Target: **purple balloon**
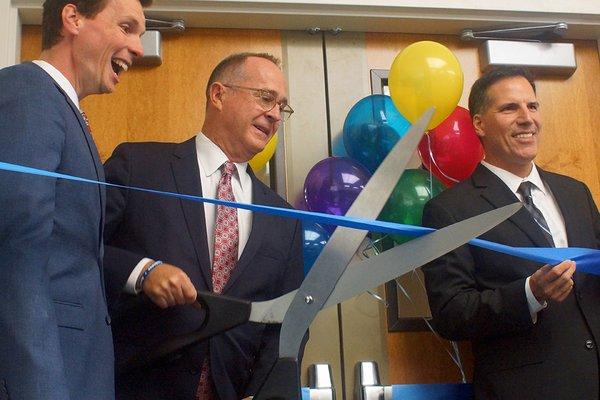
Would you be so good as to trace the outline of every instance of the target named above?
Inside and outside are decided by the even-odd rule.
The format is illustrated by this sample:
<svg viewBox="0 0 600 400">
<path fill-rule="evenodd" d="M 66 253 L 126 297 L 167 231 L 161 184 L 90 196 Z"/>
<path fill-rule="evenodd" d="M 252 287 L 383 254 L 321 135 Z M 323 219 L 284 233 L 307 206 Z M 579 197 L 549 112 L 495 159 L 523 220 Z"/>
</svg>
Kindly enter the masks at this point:
<svg viewBox="0 0 600 400">
<path fill-rule="evenodd" d="M 320 212 L 337 215 L 344 215 L 366 184 L 370 177 L 369 172 L 361 165 L 357 162 L 347 157 L 329 157 L 319 162 L 309 171 L 304 184 L 304 196 L 307 207 L 311 211 Z"/>
<path fill-rule="evenodd" d="M 305 201 L 303 192 L 302 194 L 301 192 L 297 197 L 293 204 L 295 209 L 300 210 L 308 211 L 308 208 Z"/>
</svg>

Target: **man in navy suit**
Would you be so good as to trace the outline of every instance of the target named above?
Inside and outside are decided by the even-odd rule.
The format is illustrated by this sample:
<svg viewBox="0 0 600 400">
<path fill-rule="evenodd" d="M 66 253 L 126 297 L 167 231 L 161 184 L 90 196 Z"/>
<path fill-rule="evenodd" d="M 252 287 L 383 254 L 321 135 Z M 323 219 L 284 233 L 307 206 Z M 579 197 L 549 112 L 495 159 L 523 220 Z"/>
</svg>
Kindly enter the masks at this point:
<svg viewBox="0 0 600 400">
<path fill-rule="evenodd" d="M 101 186 L 74 184 L 59 180 L 2 172 L 0 178 L 0 320 L 0 399 L 24 400 L 109 399 L 114 398 L 113 350 L 102 277 L 103 232 L 105 193 Z M 60 173 L 72 174 L 95 180 L 104 180 L 103 169 L 86 121 L 79 107 L 79 101 L 90 94 L 113 92 L 120 75 L 142 51 L 140 39 L 145 23 L 142 7 L 139 0 L 82 0 L 71 2 L 63 0 L 46 0 L 42 28 L 43 50 L 39 60 L 0 70 L 0 160 Z"/>
<path fill-rule="evenodd" d="M 113 307 L 116 358 L 119 363 L 139 350 L 150 349 L 168 338 L 195 330 L 201 325 L 203 315 L 187 303 L 195 302 L 197 290 L 213 291 L 237 298 L 255 301 L 272 299 L 297 288 L 303 279 L 301 229 L 299 221 L 239 210 L 233 212 L 235 239 L 220 239 L 220 210 L 215 206 L 124 190 L 108 189 L 106 235 L 107 248 L 105 261 L 107 288 Z M 247 162 L 267 144 L 291 109 L 287 103 L 285 79 L 276 59 L 269 55 L 244 53 L 230 56 L 221 62 L 212 73 L 206 89 L 206 117 L 200 134 L 182 143 L 127 143 L 119 146 L 105 165 L 108 182 L 209 197 L 218 197 L 223 179 L 229 174 L 234 201 L 289 208 L 287 203 L 255 177 Z M 191 347 L 181 358 L 117 376 L 117 399 L 238 399 L 255 394 L 278 356 L 279 326 L 247 323 Z M 222 278 L 221 260 L 233 242 L 230 276 Z M 131 294 L 143 293 L 152 300 L 131 305 Z"/>
<path fill-rule="evenodd" d="M 575 263 L 567 260 L 555 266 L 544 265 L 470 246 L 462 246 L 428 265 L 424 269 L 434 326 L 442 336 L 452 340 L 471 340 L 475 359 L 473 384 L 476 399 L 599 399 L 600 390 L 598 341 L 600 337 L 600 280 L 598 276 L 577 272 Z M 588 188 L 582 183 L 566 176 L 545 171 L 534 164 L 541 133 L 540 107 L 532 78 L 526 70 L 506 67 L 485 73 L 472 87 L 469 106 L 475 128 L 485 150 L 485 159 L 469 179 L 442 193 L 425 206 L 423 223 L 436 228 L 521 200 L 525 205 L 518 213 L 482 236 L 483 239 L 514 246 L 600 248 L 600 216 Z"/>
</svg>

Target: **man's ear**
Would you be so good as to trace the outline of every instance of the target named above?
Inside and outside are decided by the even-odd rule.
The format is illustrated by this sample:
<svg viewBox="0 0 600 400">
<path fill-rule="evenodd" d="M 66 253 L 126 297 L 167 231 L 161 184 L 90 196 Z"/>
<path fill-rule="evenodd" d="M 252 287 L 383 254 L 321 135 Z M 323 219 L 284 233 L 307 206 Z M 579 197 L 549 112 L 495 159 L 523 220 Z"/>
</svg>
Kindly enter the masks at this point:
<svg viewBox="0 0 600 400">
<path fill-rule="evenodd" d="M 208 100 L 210 104 L 214 107 L 219 110 L 223 110 L 223 98 L 224 92 L 225 87 L 221 83 L 217 82 L 213 82 L 209 88 L 209 93 Z"/>
<path fill-rule="evenodd" d="M 472 122 L 475 129 L 476 134 L 481 138 L 485 136 L 484 125 L 481 117 L 480 114 L 475 114 L 472 119 Z"/>
<path fill-rule="evenodd" d="M 64 33 L 68 33 L 72 35 L 78 35 L 82 24 L 82 17 L 77 8 L 76 5 L 69 3 L 64 6 L 61 14 L 62 22 L 62 30 Z"/>
</svg>

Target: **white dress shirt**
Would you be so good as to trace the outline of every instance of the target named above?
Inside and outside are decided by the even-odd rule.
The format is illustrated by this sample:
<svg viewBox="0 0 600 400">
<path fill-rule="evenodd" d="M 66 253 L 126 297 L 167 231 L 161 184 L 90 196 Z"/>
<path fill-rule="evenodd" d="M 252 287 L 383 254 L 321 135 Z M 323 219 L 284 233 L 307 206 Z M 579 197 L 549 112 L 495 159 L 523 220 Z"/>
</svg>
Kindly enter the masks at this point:
<svg viewBox="0 0 600 400">
<path fill-rule="evenodd" d="M 202 193 L 203 197 L 212 198 L 216 197 L 218 185 L 221 175 L 220 166 L 229 160 L 220 148 L 203 134 L 199 132 L 196 138 L 196 150 Z M 237 173 L 233 174 L 231 183 L 235 201 L 248 204 L 252 202 L 252 181 L 247 171 L 248 163 L 235 163 Z M 237 209 L 239 237 L 238 260 L 241 255 L 249 238 L 252 225 L 252 211 Z M 214 234 L 216 219 L 216 206 L 208 203 L 203 203 L 209 252 L 211 266 L 214 254 Z M 140 293 L 136 285 L 145 265 L 154 260 L 144 257 L 136 266 L 130 275 L 124 290 L 129 293 Z"/>
<path fill-rule="evenodd" d="M 34 60 L 32 62 L 40 67 L 47 73 L 51 76 L 51 77 L 68 96 L 71 101 L 75 104 L 78 109 L 80 108 L 79 100 L 75 89 L 65 76 L 61 72 L 48 62 L 41 60 Z"/>
<path fill-rule="evenodd" d="M 547 222 L 554 242 L 556 247 L 568 247 L 566 229 L 564 219 L 554 196 L 549 188 L 542 180 L 536 166 L 532 162 L 532 169 L 528 177 L 522 178 L 507 171 L 483 161 L 481 163 L 505 183 L 512 192 L 523 202 L 523 198 L 517 190 L 522 182 L 528 181 L 533 184 L 531 193 L 534 204 L 542 213 Z M 529 282 L 530 276 L 525 281 L 525 288 L 529 309 L 533 322 L 537 323 L 537 312 L 548 306 L 547 302 L 539 303 L 533 294 L 530 287 Z"/>
</svg>

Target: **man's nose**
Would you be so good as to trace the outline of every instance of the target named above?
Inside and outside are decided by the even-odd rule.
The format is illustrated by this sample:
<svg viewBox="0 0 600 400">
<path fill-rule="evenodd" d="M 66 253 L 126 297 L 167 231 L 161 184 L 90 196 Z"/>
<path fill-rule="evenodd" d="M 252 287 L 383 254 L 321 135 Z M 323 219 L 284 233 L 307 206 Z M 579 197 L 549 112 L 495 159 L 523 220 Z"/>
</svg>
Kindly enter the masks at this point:
<svg viewBox="0 0 600 400">
<path fill-rule="evenodd" d="M 271 120 L 275 122 L 280 122 L 282 119 L 282 112 L 281 112 L 279 104 L 275 104 L 275 106 L 270 110 L 266 112 L 267 117 Z"/>
<path fill-rule="evenodd" d="M 532 112 L 528 107 L 524 106 L 519 109 L 518 119 L 517 122 L 523 124 L 530 124 L 534 121 Z"/>
<path fill-rule="evenodd" d="M 129 47 L 129 51 L 133 54 L 134 58 L 138 58 L 143 56 L 144 54 L 143 46 L 141 42 L 141 38 L 140 36 L 132 35 L 131 43 L 130 43 Z"/>
</svg>

